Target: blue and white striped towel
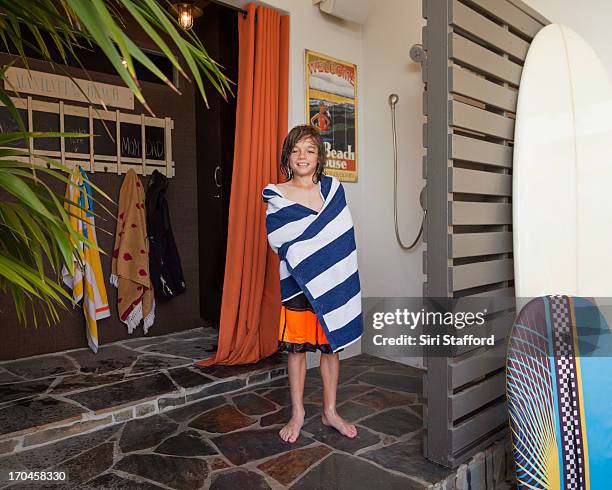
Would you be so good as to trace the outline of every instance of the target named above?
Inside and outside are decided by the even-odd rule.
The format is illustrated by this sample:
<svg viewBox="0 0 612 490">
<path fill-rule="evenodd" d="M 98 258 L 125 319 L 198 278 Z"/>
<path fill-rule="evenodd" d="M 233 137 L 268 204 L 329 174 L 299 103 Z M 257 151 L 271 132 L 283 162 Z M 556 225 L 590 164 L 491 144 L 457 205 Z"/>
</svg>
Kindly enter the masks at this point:
<svg viewBox="0 0 612 490">
<path fill-rule="evenodd" d="M 344 190 L 337 177 L 322 175 L 320 183 L 320 191 L 325 204 L 319 212 L 285 198 L 274 184 L 267 185 L 262 192 L 263 201 L 267 203 L 266 222 L 268 240 L 271 247 L 280 257 L 280 281 L 282 302 L 304 292 L 318 317 L 333 350 L 336 351 L 360 339 L 363 331 L 361 296 L 355 237 L 352 218 L 346 202 Z"/>
</svg>

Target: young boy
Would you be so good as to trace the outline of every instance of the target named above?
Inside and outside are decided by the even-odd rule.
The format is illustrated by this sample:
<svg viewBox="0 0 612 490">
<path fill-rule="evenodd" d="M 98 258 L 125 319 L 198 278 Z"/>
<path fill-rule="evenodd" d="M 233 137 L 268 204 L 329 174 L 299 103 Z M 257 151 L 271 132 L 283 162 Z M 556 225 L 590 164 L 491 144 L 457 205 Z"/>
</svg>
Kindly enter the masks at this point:
<svg viewBox="0 0 612 490">
<path fill-rule="evenodd" d="M 306 368 L 306 352 L 321 351 L 320 371 L 323 383 L 323 404 L 322 423 L 335 428 L 343 435 L 352 438 L 358 434 L 355 426 L 344 420 L 336 411 L 336 395 L 339 372 L 339 350 L 358 339 L 362 330 L 361 305 L 353 225 L 345 200 L 343 188 L 337 179 L 322 174 L 325 161 L 323 140 L 316 127 L 304 125 L 293 128 L 285 138 L 281 160 L 281 170 L 288 179 L 284 184 L 270 184 L 263 190 L 263 198 L 268 204 L 266 223 L 269 243 L 281 259 L 281 285 L 282 301 L 279 334 L 279 351 L 288 352 L 288 369 L 292 406 L 292 419 L 278 432 L 284 441 L 292 443 L 298 439 L 305 415 L 303 397 Z M 322 317 L 335 344 L 333 349 L 321 322 Z"/>
</svg>

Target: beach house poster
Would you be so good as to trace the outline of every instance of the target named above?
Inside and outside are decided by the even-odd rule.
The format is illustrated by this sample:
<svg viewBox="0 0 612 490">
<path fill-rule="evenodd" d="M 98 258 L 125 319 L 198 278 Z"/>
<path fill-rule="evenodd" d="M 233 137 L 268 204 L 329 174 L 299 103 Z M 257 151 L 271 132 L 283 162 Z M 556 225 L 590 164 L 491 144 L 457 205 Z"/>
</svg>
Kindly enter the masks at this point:
<svg viewBox="0 0 612 490">
<path fill-rule="evenodd" d="M 305 50 L 306 89 L 306 111 L 307 123 L 316 126 L 320 131 L 324 141 L 327 160 L 325 171 L 326 175 L 335 175 L 340 181 L 357 182 L 357 68 L 354 64 L 336 59 L 310 50 Z"/>
</svg>

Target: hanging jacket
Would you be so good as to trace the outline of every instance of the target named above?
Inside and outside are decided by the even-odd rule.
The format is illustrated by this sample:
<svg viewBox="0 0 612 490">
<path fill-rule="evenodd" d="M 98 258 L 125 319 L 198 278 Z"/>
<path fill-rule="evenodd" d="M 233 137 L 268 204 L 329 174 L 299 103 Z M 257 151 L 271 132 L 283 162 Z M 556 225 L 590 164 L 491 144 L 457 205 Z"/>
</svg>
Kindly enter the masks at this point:
<svg viewBox="0 0 612 490">
<path fill-rule="evenodd" d="M 147 223 L 150 251 L 149 264 L 151 279 L 153 284 L 155 297 L 158 301 L 166 301 L 185 291 L 185 283 L 180 260 L 171 227 L 167 200 L 166 196 L 168 185 L 168 179 L 156 169 L 151 176 L 145 200 L 146 206 Z"/>
</svg>

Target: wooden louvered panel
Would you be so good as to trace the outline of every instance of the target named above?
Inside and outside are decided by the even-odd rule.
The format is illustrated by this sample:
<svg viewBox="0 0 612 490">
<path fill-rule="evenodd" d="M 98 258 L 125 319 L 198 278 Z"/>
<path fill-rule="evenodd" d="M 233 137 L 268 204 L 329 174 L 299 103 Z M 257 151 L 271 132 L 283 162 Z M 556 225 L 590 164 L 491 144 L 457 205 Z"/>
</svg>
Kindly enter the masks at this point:
<svg viewBox="0 0 612 490">
<path fill-rule="evenodd" d="M 451 186 L 451 191 L 460 193 L 502 196 L 511 196 L 512 190 L 512 179 L 511 175 L 505 174 L 482 171 L 459 168 L 453 168 L 450 170 Z"/>
<path fill-rule="evenodd" d="M 458 291 L 484 285 L 511 280 L 513 277 L 513 259 L 504 259 L 502 260 L 493 260 L 462 265 L 452 266 L 452 291 Z"/>
<path fill-rule="evenodd" d="M 455 201 L 451 203 L 451 209 L 450 224 L 455 225 L 490 225 L 511 224 L 512 220 L 512 204 L 500 203 L 470 202 Z"/>
<path fill-rule="evenodd" d="M 521 60 L 525 59 L 529 45 L 528 43 L 519 37 L 470 8 L 454 0 L 452 3 L 451 16 L 451 24 L 479 38 L 486 43 L 499 49 Z"/>
<path fill-rule="evenodd" d="M 501 343 L 483 354 L 478 354 L 459 361 L 454 360 L 449 364 L 451 381 L 451 387 L 453 390 L 468 383 L 473 380 L 477 379 L 505 366 L 506 356 L 506 342 Z"/>
<path fill-rule="evenodd" d="M 452 433 L 452 451 L 457 452 L 470 444 L 470 443 L 496 429 L 503 425 L 507 426 L 507 408 L 505 403 L 501 402 L 480 412 L 475 416 L 464 422 L 455 426 L 451 429 Z"/>
<path fill-rule="evenodd" d="M 486 310 L 486 324 L 467 332 L 482 335 L 494 334 L 498 341 L 494 347 L 453 346 L 450 357 L 436 356 L 436 350 L 425 349 L 427 371 L 425 389 L 426 457 L 443 465 L 456 466 L 507 434 L 507 411 L 503 401 L 506 348 L 505 338 L 514 319 L 515 307 L 513 281 L 511 178 L 515 112 L 522 67 L 530 40 L 548 21 L 520 0 L 423 0 L 427 25 L 423 31 L 427 60 L 423 76 L 426 85 L 424 111 L 427 117 L 424 135 L 427 153 L 424 175 L 427 180 L 427 249 L 424 256 L 427 276 L 424 292 L 431 297 L 453 297 L 463 304 L 458 311 Z"/>
<path fill-rule="evenodd" d="M 522 70 L 522 66 L 456 33 L 452 33 L 449 49 L 449 57 L 462 63 L 474 68 L 478 71 L 489 75 L 516 86 L 519 85 Z"/>
<path fill-rule="evenodd" d="M 450 152 L 451 158 L 455 159 L 484 164 L 496 167 L 508 168 L 512 168 L 512 147 L 502 145 L 488 142 L 473 138 L 455 134 L 453 133 L 450 144 Z"/>
<path fill-rule="evenodd" d="M 469 6 L 473 5 L 478 8 L 485 10 L 488 14 L 496 18 L 500 21 L 512 27 L 516 30 L 529 37 L 533 38 L 543 25 L 535 19 L 506 0 L 469 0 L 466 2 Z"/>
<path fill-rule="evenodd" d="M 494 136 L 508 140 L 512 140 L 514 135 L 514 120 L 510 118 L 495 114 L 458 101 L 452 101 L 450 111 L 450 124 L 459 128 L 464 128 L 475 131 L 482 134 Z"/>
<path fill-rule="evenodd" d="M 513 112 L 516 108 L 518 92 L 487 80 L 481 76 L 475 74 L 469 70 L 455 65 L 451 67 L 450 89 L 452 92 L 457 93 L 499 108 L 508 111 Z"/>
<path fill-rule="evenodd" d="M 451 246 L 451 257 L 454 258 L 488 255 L 512 252 L 512 232 L 491 232 L 489 233 L 475 233 L 453 234 Z"/>
<path fill-rule="evenodd" d="M 501 372 L 491 377 L 480 383 L 460 392 L 452 396 L 452 420 L 456 420 L 466 415 L 484 405 L 504 395 L 505 391 L 505 373 Z"/>
</svg>

